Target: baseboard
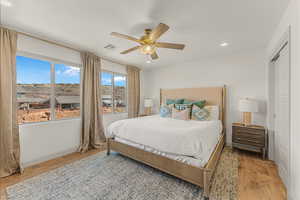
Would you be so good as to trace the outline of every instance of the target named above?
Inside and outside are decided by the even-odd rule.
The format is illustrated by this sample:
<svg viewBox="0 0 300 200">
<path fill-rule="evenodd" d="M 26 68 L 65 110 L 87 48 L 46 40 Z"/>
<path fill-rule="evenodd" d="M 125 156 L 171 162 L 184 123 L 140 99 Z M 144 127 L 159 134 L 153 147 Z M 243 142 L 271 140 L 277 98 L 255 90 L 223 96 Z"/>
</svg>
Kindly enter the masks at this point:
<svg viewBox="0 0 300 200">
<path fill-rule="evenodd" d="M 225 144 L 227 146 L 232 147 L 232 141 L 226 141 Z"/>
<path fill-rule="evenodd" d="M 296 199 L 293 194 L 289 194 L 288 192 L 287 196 L 287 200 L 296 200 Z"/>
<path fill-rule="evenodd" d="M 268 150 L 269 160 L 271 160 L 275 161 L 275 138 L 274 131 L 269 129 L 268 130 L 268 138 L 269 136 L 268 140 L 269 138 Z"/>
<path fill-rule="evenodd" d="M 291 187 L 290 188 L 286 188 L 287 190 L 287 200 L 297 200 L 300 198 L 298 197 L 297 199 L 295 188 Z"/>
<path fill-rule="evenodd" d="M 78 148 L 77 146 L 76 148 L 72 148 L 58 153 L 48 155 L 42 158 L 37 159 L 29 162 L 21 163 L 21 166 L 24 168 L 32 166 L 49 160 L 64 156 L 72 153 L 77 152 Z"/>
</svg>

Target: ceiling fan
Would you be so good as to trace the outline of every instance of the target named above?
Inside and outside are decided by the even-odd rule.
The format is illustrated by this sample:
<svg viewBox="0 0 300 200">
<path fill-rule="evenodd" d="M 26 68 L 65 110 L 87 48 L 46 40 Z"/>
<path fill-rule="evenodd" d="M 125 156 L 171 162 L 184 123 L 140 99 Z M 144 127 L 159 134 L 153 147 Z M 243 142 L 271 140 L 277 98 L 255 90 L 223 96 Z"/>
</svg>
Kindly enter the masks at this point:
<svg viewBox="0 0 300 200">
<path fill-rule="evenodd" d="M 165 24 L 161 23 L 154 29 L 145 29 L 145 35 L 138 39 L 131 36 L 126 35 L 115 32 L 112 32 L 111 35 L 114 36 L 121 38 L 130 40 L 139 43 L 139 45 L 129 49 L 121 52 L 121 54 L 126 54 L 139 49 L 143 54 L 150 55 L 152 59 L 158 59 L 158 54 L 157 56 L 156 49 L 159 48 L 168 48 L 172 49 L 183 50 L 185 46 L 184 44 L 167 43 L 163 42 L 156 42 L 162 34 L 164 34 L 169 28 L 169 26 Z"/>
</svg>

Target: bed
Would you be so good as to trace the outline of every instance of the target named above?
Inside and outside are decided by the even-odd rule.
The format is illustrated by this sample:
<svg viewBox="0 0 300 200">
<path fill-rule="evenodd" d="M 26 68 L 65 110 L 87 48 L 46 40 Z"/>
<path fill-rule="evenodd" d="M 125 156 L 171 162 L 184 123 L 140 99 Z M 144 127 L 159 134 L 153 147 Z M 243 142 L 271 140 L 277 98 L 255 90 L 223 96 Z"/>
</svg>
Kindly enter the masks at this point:
<svg viewBox="0 0 300 200">
<path fill-rule="evenodd" d="M 210 122 L 199 123 L 196 121 L 186 121 L 171 119 L 163 119 L 158 116 L 154 116 L 122 120 L 112 124 L 109 128 L 110 135 L 107 144 L 107 154 L 109 155 L 111 150 L 153 167 L 157 169 L 189 182 L 203 188 L 203 195 L 207 200 L 209 197 L 209 192 L 212 179 L 223 148 L 225 144 L 225 135 L 226 131 L 225 127 L 226 95 L 226 86 L 221 87 L 193 88 L 169 89 L 160 89 L 160 101 L 161 105 L 167 98 L 172 99 L 183 98 L 191 100 L 196 100 L 205 99 L 208 105 L 214 105 L 219 107 L 219 120 Z M 185 136 L 188 133 L 189 137 Z"/>
</svg>

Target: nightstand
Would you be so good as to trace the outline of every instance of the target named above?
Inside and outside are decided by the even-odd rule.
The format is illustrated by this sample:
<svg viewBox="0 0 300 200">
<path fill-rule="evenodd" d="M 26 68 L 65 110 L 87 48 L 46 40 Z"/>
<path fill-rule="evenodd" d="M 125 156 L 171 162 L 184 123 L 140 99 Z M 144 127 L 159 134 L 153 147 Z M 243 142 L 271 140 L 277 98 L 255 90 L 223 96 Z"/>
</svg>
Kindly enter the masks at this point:
<svg viewBox="0 0 300 200">
<path fill-rule="evenodd" d="M 234 148 L 256 152 L 261 153 L 263 159 L 266 159 L 268 147 L 268 136 L 267 132 L 265 128 L 261 126 L 244 126 L 241 124 L 237 123 L 233 123 L 232 126 L 232 144 L 233 148 Z"/>
</svg>

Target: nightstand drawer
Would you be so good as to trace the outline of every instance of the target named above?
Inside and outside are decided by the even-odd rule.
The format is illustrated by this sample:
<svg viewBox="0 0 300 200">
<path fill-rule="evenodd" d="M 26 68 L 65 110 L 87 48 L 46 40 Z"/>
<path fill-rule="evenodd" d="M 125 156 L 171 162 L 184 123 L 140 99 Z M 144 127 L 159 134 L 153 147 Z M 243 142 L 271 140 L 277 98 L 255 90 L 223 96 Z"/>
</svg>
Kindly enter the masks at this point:
<svg viewBox="0 0 300 200">
<path fill-rule="evenodd" d="M 259 134 L 251 132 L 244 131 L 240 130 L 236 131 L 233 132 L 233 137 L 237 137 L 249 139 L 258 140 L 264 140 L 265 136 L 264 134 Z"/>
<path fill-rule="evenodd" d="M 254 139 L 250 138 L 234 137 L 233 140 L 233 142 L 237 143 L 242 144 L 250 145 L 258 147 L 264 147 L 265 145 L 265 141 L 263 140 Z"/>
<path fill-rule="evenodd" d="M 262 152 L 262 148 L 260 147 L 256 147 L 252 145 L 251 145 L 236 143 L 233 142 L 232 145 L 233 147 L 238 148 L 244 150 L 252 151 L 260 153 L 258 152 Z"/>
<path fill-rule="evenodd" d="M 242 127 L 243 128 L 239 127 L 233 127 L 233 132 L 236 134 L 247 134 L 251 135 L 249 134 L 256 136 L 260 136 L 264 137 L 265 133 L 265 130 L 257 129 Z"/>
</svg>

